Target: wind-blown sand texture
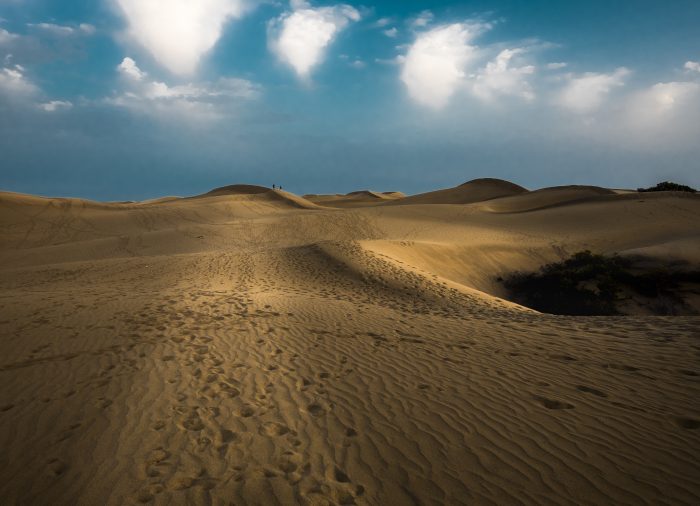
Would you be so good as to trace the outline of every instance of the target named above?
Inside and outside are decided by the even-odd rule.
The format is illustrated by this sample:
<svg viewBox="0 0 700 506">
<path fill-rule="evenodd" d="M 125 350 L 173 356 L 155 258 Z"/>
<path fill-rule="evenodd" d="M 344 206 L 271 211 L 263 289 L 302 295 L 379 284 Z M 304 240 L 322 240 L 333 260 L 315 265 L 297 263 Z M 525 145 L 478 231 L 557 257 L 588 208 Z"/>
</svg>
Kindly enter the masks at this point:
<svg viewBox="0 0 700 506">
<path fill-rule="evenodd" d="M 635 251 L 700 263 L 700 197 L 681 193 L 625 194 L 587 187 L 566 187 L 530 192 L 506 182 L 478 180 L 456 188 L 412 197 L 371 192 L 302 198 L 289 193 L 244 186 L 227 187 L 193 198 L 169 198 L 140 203 L 105 203 L 1 193 L 0 204 L 0 501 L 3 505 L 242 504 L 700 504 L 700 317 L 566 317 L 541 314 L 505 300 L 496 276 L 519 269 L 533 269 L 583 249 L 605 253 Z"/>
</svg>

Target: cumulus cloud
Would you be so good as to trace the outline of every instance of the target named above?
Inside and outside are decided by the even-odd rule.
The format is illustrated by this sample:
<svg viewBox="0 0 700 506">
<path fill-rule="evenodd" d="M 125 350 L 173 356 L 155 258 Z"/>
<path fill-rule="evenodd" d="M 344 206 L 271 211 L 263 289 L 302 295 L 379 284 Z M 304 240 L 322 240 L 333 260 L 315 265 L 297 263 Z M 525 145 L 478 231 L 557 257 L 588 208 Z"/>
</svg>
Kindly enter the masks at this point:
<svg viewBox="0 0 700 506">
<path fill-rule="evenodd" d="M 352 21 L 359 21 L 360 13 L 354 8 L 345 4 L 318 8 L 313 8 L 306 2 L 297 0 L 291 2 L 292 12 L 285 13 L 270 23 L 270 47 L 281 61 L 291 66 L 300 78 L 308 80 L 311 70 L 322 61 L 326 49 L 333 41 L 337 35 L 341 31 Z"/>
<path fill-rule="evenodd" d="M 558 70 L 564 68 L 568 66 L 568 64 L 564 62 L 551 62 L 546 65 L 547 70 Z"/>
<path fill-rule="evenodd" d="M 456 23 L 437 27 L 419 34 L 405 56 L 400 76 L 407 89 L 410 96 L 419 103 L 437 109 L 444 106 L 463 81 L 466 67 L 475 57 L 476 48 L 469 44 L 479 32 L 479 27 L 462 23 Z"/>
<path fill-rule="evenodd" d="M 508 95 L 520 97 L 526 100 L 533 100 L 535 95 L 528 79 L 535 71 L 535 67 L 531 65 L 526 65 L 518 67 L 511 64 L 513 58 L 522 53 L 523 49 L 506 49 L 500 52 L 493 61 L 487 63 L 486 67 L 475 76 L 472 88 L 473 93 L 478 97 L 485 100 L 490 100 L 500 95 Z"/>
<path fill-rule="evenodd" d="M 214 82 L 207 82 L 170 85 L 165 82 L 147 79 L 148 74 L 141 70 L 133 59 L 127 57 L 115 68 L 126 80 L 126 90 L 117 96 L 106 99 L 107 104 L 125 107 L 143 113 L 176 113 L 193 114 L 200 118 L 207 117 L 212 118 L 219 117 L 226 107 L 239 100 L 253 100 L 261 94 L 261 86 L 245 79 L 229 77 L 221 78 Z"/>
<path fill-rule="evenodd" d="M 114 0 L 128 23 L 127 35 L 134 41 L 146 49 L 162 65 L 172 72 L 179 75 L 189 75 L 195 71 L 203 55 L 213 48 L 220 37 L 224 26 L 228 20 L 241 17 L 249 4 L 244 0 L 174 0 L 167 2 L 160 0 Z"/>
<path fill-rule="evenodd" d="M 18 37 L 18 35 L 12 33 L 7 31 L 7 30 L 0 28 L 0 45 L 3 45 L 8 44 L 12 41 L 16 40 Z"/>
<path fill-rule="evenodd" d="M 379 19 L 371 25 L 374 27 L 377 28 L 382 28 L 387 26 L 392 23 L 392 19 L 388 17 L 384 17 Z"/>
<path fill-rule="evenodd" d="M 590 123 L 595 127 L 586 129 L 585 124 L 582 133 L 602 143 L 630 146 L 639 151 L 652 152 L 659 149 L 666 150 L 685 149 L 689 146 L 695 145 L 700 135 L 700 124 L 697 120 L 700 115 L 700 83 L 671 81 L 661 82 L 630 92 L 618 99 L 615 108 L 607 108 L 595 113 L 601 121 Z"/>
<path fill-rule="evenodd" d="M 627 105 L 628 115 L 632 123 L 642 127 L 651 125 L 660 126 L 664 120 L 672 119 L 680 112 L 687 111 L 698 105 L 698 98 L 700 98 L 700 84 L 693 82 L 663 82 L 655 84 L 647 89 L 632 94 Z"/>
<path fill-rule="evenodd" d="M 44 23 L 28 24 L 30 28 L 44 32 L 54 36 L 65 37 L 79 35 L 91 35 L 95 33 L 96 29 L 92 24 L 82 23 L 76 26 L 61 25 L 50 23 Z"/>
<path fill-rule="evenodd" d="M 397 28 L 393 27 L 392 28 L 385 30 L 384 29 L 382 33 L 389 38 L 394 38 L 397 36 L 398 32 Z"/>
<path fill-rule="evenodd" d="M 123 75 L 129 78 L 134 80 L 139 81 L 145 78 L 147 74 L 141 70 L 133 59 L 129 57 L 125 57 L 121 63 L 117 66 L 117 70 Z"/>
<path fill-rule="evenodd" d="M 72 108 L 73 104 L 69 101 L 52 100 L 54 101 L 45 102 L 37 105 L 42 110 L 46 112 L 55 112 L 61 110 L 66 110 Z"/>
<path fill-rule="evenodd" d="M 96 30 L 95 26 L 87 23 L 83 23 L 79 24 L 78 29 L 83 33 L 87 35 L 91 35 L 95 33 L 97 31 Z"/>
<path fill-rule="evenodd" d="M 30 96 L 35 94 L 40 90 L 25 76 L 26 70 L 20 65 L 14 65 L 16 66 L 0 68 L 0 92 L 8 96 L 21 98 Z"/>
<path fill-rule="evenodd" d="M 658 107 L 666 110 L 681 105 L 684 101 L 697 94 L 700 87 L 699 83 L 691 82 L 668 82 L 666 83 L 658 83 L 652 86 L 648 93 L 648 98 Z"/>
<path fill-rule="evenodd" d="M 419 28 L 423 28 L 430 24 L 434 18 L 434 14 L 429 10 L 424 10 L 414 18 L 409 21 L 409 25 L 414 29 Z"/>
<path fill-rule="evenodd" d="M 35 109 L 46 112 L 54 112 L 71 108 L 73 105 L 70 101 L 56 100 L 48 100 L 44 92 L 33 82 L 28 78 L 26 69 L 21 64 L 8 67 L 0 67 L 0 111 L 6 103 L 11 107 L 25 108 L 26 110 Z"/>
<path fill-rule="evenodd" d="M 700 73 L 700 62 L 692 61 L 686 61 L 684 65 L 684 69 L 688 72 L 695 72 Z"/>
<path fill-rule="evenodd" d="M 0 54 L 5 52 L 5 59 L 8 60 L 7 55 L 12 55 L 12 59 L 26 64 L 42 63 L 58 60 L 69 61 L 84 54 L 84 48 L 88 36 L 93 34 L 96 30 L 93 25 L 83 24 L 69 26 L 49 23 L 39 23 L 35 24 L 27 24 L 28 32 L 23 34 L 12 33 L 0 27 Z"/>
<path fill-rule="evenodd" d="M 584 114 L 593 112 L 599 108 L 614 89 L 624 86 L 625 82 L 625 78 L 629 75 L 630 71 L 624 67 L 620 67 L 611 73 L 586 73 L 581 76 L 568 75 L 568 81 L 564 88 L 560 93 L 556 100 L 559 105 L 565 108 L 575 112 Z"/>
</svg>

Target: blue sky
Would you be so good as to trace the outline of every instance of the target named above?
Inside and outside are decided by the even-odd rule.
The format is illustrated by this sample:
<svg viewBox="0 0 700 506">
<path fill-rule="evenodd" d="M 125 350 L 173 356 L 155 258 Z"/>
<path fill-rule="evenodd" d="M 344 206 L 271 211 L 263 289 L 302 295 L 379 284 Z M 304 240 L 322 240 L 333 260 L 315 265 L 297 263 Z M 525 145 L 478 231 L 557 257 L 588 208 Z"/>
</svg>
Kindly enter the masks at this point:
<svg viewBox="0 0 700 506">
<path fill-rule="evenodd" d="M 45 0 L 0 0 L 0 188 L 13 191 L 107 199 L 139 199 L 169 194 L 188 195 L 231 183 L 279 184 L 298 193 L 345 192 L 365 188 L 413 193 L 457 184 L 476 177 L 502 177 L 531 188 L 572 183 L 634 188 L 670 179 L 700 187 L 700 2 L 635 0 L 563 2 L 557 0 L 451 1 L 376 1 L 371 3 L 291 2 L 232 0 L 103 0 L 60 2 Z"/>
</svg>

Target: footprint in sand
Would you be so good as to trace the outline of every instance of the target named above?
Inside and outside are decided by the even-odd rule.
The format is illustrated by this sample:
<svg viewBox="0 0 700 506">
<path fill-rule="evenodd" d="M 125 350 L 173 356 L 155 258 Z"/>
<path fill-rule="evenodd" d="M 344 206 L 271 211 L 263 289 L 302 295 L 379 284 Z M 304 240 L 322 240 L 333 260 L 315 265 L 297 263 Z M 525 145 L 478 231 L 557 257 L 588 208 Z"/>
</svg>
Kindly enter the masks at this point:
<svg viewBox="0 0 700 506">
<path fill-rule="evenodd" d="M 574 409 L 574 405 L 563 401 L 556 400 L 550 399 L 540 396 L 533 396 L 535 400 L 539 402 L 546 408 L 551 410 Z"/>
<path fill-rule="evenodd" d="M 256 413 L 255 412 L 253 408 L 249 406 L 245 406 L 240 409 L 239 414 L 242 417 L 247 418 L 252 416 Z"/>
<path fill-rule="evenodd" d="M 48 470 L 51 475 L 55 476 L 59 476 L 65 473 L 69 467 L 67 463 L 58 458 L 54 458 L 48 461 Z"/>
<path fill-rule="evenodd" d="M 592 394 L 601 397 L 605 398 L 609 396 L 606 393 L 591 387 L 580 385 L 576 387 L 579 391 Z"/>
<path fill-rule="evenodd" d="M 307 406 L 307 408 L 308 412 L 312 414 L 314 416 L 321 416 L 325 411 L 323 407 L 319 404 L 317 403 L 312 403 Z"/>
<path fill-rule="evenodd" d="M 686 417 L 680 417 L 675 419 L 678 426 L 684 429 L 693 430 L 700 428 L 700 420 L 698 420 Z"/>
<path fill-rule="evenodd" d="M 259 427 L 259 432 L 261 435 L 265 435 L 273 437 L 277 436 L 281 436 L 289 433 L 289 429 L 286 425 L 275 422 L 266 422 Z"/>
<path fill-rule="evenodd" d="M 185 429 L 193 431 L 198 431 L 203 429 L 204 425 L 196 411 L 194 411 L 183 421 L 182 425 Z"/>
</svg>

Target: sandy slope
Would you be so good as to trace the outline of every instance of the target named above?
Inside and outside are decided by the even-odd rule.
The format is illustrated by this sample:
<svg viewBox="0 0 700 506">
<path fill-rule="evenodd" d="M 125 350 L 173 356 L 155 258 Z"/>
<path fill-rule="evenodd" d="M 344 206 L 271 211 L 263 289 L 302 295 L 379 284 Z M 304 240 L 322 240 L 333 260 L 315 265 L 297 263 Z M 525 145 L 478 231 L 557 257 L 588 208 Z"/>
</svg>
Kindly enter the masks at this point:
<svg viewBox="0 0 700 506">
<path fill-rule="evenodd" d="M 396 204 L 406 205 L 413 204 L 464 204 L 484 201 L 497 198 L 525 193 L 526 189 L 508 181 L 490 178 L 483 178 L 470 181 L 453 188 L 438 190 L 411 196 L 396 202 Z"/>
<path fill-rule="evenodd" d="M 377 192 L 369 190 L 361 190 L 342 195 L 320 195 L 310 194 L 303 197 L 310 202 L 329 207 L 345 208 L 356 207 L 366 207 L 384 204 L 389 201 L 399 200 L 405 198 L 404 194 L 400 192 Z"/>
<path fill-rule="evenodd" d="M 586 247 L 600 252 L 630 251 L 662 256 L 670 253 L 700 263 L 700 198 L 683 194 L 621 195 L 577 187 L 529 193 L 489 182 L 456 192 L 482 195 L 468 205 L 453 205 L 454 193 L 410 202 L 340 206 L 288 194 L 239 188 L 193 198 L 117 204 L 0 193 L 0 496 L 2 504 L 519 504 L 697 504 L 700 499 L 700 408 L 700 317 L 559 317 L 543 315 L 500 299 L 495 275 L 517 269 L 533 268 Z M 503 191 L 502 198 L 492 197 L 494 185 Z"/>
</svg>

